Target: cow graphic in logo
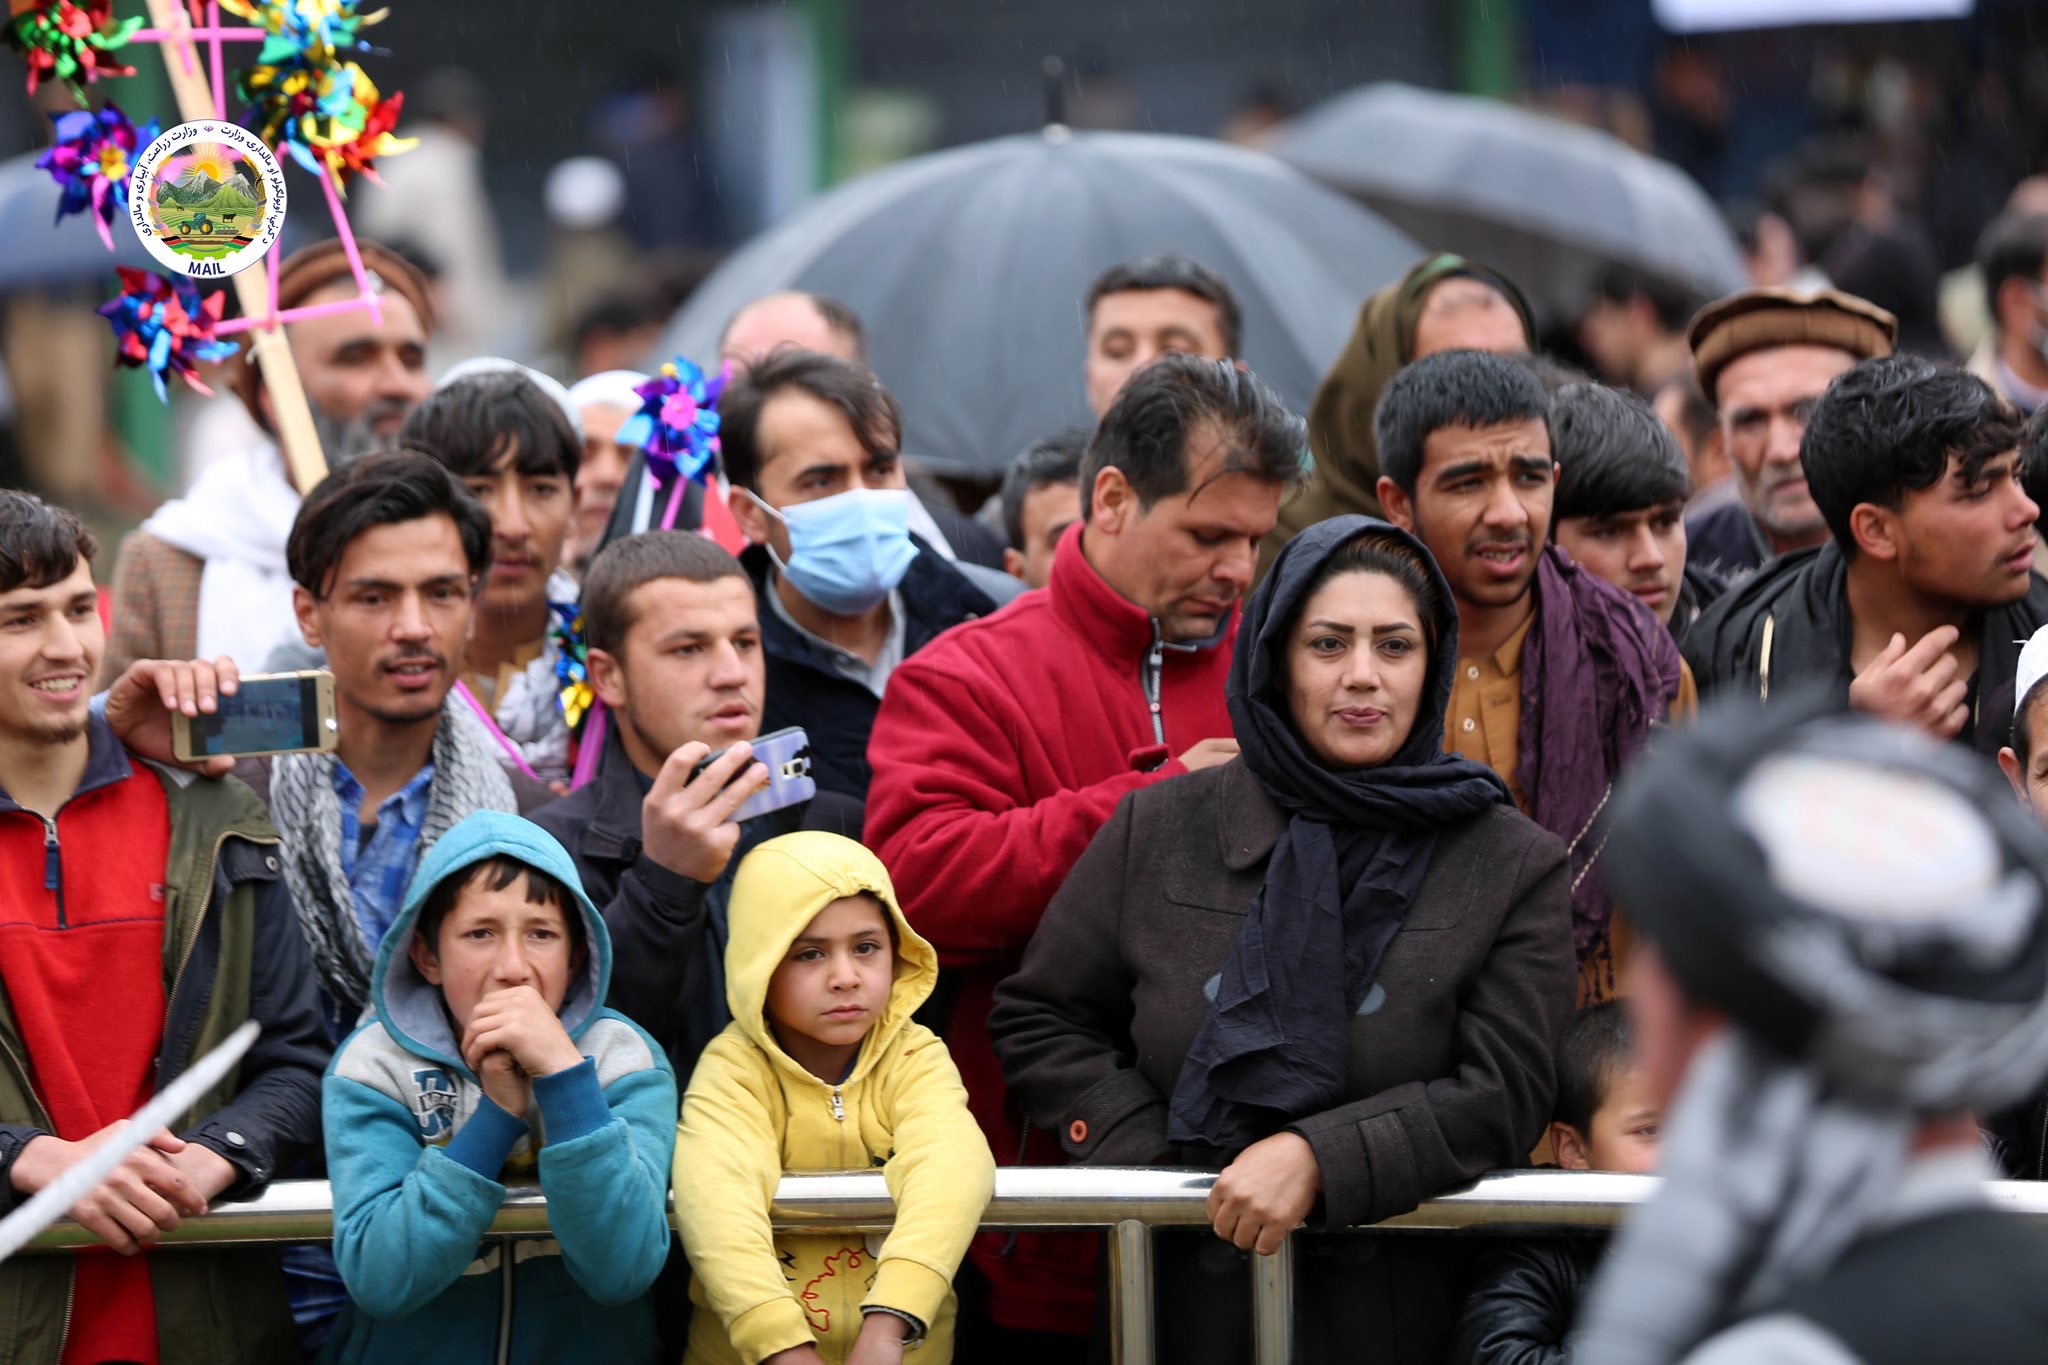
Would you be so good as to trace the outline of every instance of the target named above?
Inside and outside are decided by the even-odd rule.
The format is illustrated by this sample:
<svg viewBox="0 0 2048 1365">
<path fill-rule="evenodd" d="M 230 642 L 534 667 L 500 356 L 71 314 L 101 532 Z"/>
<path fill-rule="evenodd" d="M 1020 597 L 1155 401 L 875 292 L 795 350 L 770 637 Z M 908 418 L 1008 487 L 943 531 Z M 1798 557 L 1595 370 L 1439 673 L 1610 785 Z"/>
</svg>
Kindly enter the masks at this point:
<svg viewBox="0 0 2048 1365">
<path fill-rule="evenodd" d="M 451 1134 L 455 1123 L 457 1095 L 452 1077 L 442 1068 L 430 1067 L 414 1071 L 411 1076 L 416 1088 L 414 1104 L 420 1136 L 429 1143 L 444 1139 Z"/>
</svg>

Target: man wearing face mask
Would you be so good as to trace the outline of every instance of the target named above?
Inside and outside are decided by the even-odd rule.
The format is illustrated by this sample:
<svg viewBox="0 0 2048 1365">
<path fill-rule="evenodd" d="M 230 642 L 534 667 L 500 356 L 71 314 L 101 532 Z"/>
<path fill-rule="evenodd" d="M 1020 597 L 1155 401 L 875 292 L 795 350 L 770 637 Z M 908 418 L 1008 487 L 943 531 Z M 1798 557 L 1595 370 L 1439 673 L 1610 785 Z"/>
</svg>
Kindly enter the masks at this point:
<svg viewBox="0 0 2048 1365">
<path fill-rule="evenodd" d="M 902 426 L 896 401 L 865 367 L 814 351 L 779 351 L 762 360 L 722 397 L 720 434 L 724 472 L 734 491 L 730 508 L 751 543 L 740 559 L 756 589 L 768 672 L 762 732 L 798 725 L 807 731 L 817 786 L 865 802 L 870 773 L 865 750 L 882 694 L 896 666 L 950 627 L 994 611 L 997 604 L 909 530 L 909 496 L 898 450 Z"/>
</svg>

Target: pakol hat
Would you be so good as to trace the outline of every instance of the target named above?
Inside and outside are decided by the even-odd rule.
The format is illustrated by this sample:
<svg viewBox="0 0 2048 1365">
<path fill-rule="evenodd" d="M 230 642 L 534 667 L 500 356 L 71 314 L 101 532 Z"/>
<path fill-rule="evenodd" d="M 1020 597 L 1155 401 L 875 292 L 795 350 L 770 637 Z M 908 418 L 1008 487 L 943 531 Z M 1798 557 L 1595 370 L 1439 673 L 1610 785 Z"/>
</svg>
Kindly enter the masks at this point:
<svg viewBox="0 0 2048 1365">
<path fill-rule="evenodd" d="M 1830 289 L 1807 291 L 1776 287 L 1745 290 L 1711 303 L 1695 316 L 1687 332 L 1700 391 L 1716 402 L 1718 376 L 1730 362 L 1752 351 L 1779 346 L 1812 345 L 1838 348 L 1861 360 L 1891 355 L 1896 345 L 1899 324 L 1891 313 L 1858 297 Z"/>
</svg>

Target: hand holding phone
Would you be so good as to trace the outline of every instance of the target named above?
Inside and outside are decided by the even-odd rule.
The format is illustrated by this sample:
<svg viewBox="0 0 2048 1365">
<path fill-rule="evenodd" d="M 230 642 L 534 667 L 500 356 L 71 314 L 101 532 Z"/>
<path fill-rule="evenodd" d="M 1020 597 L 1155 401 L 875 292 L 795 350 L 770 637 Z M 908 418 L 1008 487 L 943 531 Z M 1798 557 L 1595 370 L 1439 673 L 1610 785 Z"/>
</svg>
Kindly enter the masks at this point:
<svg viewBox="0 0 2048 1365">
<path fill-rule="evenodd" d="M 707 745 L 693 741 L 673 751 L 660 770 L 642 805 L 642 853 L 652 861 L 679 875 L 708 885 L 722 874 L 737 845 L 740 832 L 734 813 L 767 779 L 766 768 L 752 762 L 751 746 L 741 743 L 712 756 Z"/>
<path fill-rule="evenodd" d="M 333 749 L 338 741 L 333 675 L 323 669 L 302 672 L 242 677 L 234 693 L 221 695 L 212 709 L 190 714 L 181 709 L 171 714 L 173 750 L 178 760 L 190 763 L 223 757 L 236 758 Z"/>
<path fill-rule="evenodd" d="M 800 727 L 787 727 L 759 737 L 751 743 L 752 756 L 768 769 L 768 783 L 737 809 L 733 818 L 741 822 L 810 800 L 816 795 L 816 783 L 811 777 L 811 755 L 806 732 Z M 699 761 L 692 770 L 693 779 L 729 751 L 720 750 Z"/>
</svg>

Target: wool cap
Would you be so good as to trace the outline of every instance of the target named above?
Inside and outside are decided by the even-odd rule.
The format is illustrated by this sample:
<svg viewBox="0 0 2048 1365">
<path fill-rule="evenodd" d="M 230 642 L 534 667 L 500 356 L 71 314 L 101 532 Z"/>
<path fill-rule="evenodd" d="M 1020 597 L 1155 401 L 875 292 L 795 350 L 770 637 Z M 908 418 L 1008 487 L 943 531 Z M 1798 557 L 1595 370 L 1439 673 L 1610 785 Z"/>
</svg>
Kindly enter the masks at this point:
<svg viewBox="0 0 2048 1365">
<path fill-rule="evenodd" d="M 1687 334 L 1701 391 L 1718 403 L 1716 387 L 1720 374 L 1730 362 L 1750 352 L 1771 347 L 1802 345 L 1831 346 L 1848 352 L 1860 360 L 1888 356 L 1895 348 L 1899 327 L 1893 314 L 1863 299 L 1833 289 L 1805 290 L 1774 287 L 1743 290 L 1707 305 L 1693 318 Z"/>
</svg>

